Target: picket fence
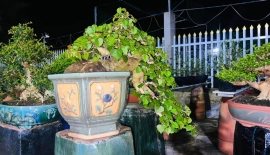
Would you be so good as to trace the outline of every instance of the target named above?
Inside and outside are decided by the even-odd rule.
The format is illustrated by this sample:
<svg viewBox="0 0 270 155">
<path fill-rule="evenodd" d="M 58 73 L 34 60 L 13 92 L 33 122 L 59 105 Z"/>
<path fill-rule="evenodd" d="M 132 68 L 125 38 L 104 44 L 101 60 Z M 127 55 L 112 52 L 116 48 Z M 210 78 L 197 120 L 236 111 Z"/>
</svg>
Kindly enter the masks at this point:
<svg viewBox="0 0 270 155">
<path fill-rule="evenodd" d="M 211 87 L 214 88 L 214 79 L 215 74 L 219 72 L 218 66 L 229 62 L 234 59 L 235 55 L 232 54 L 233 50 L 232 46 L 236 45 L 236 50 L 239 50 L 241 53 L 240 58 L 248 54 L 253 53 L 254 45 L 258 46 L 258 47 L 265 43 L 268 43 L 270 36 L 268 32 L 269 25 L 266 23 L 263 30 L 259 23 L 256 30 L 251 24 L 248 31 L 245 25 L 241 30 L 237 27 L 234 31 L 231 27 L 228 31 L 223 29 L 221 33 L 218 29 L 214 34 L 214 31 L 206 32 L 203 33 L 199 32 L 198 35 L 196 33 L 179 35 L 175 37 L 172 46 L 171 44 L 173 54 L 172 65 L 174 76 L 186 76 L 188 75 L 187 71 L 191 71 L 199 66 L 202 72 L 208 75 L 208 81 L 211 82 Z M 161 48 L 165 52 L 164 42 L 165 42 L 164 38 L 157 38 L 157 48 Z M 55 54 L 53 59 L 57 58 L 57 56 L 65 51 L 65 48 L 60 50 L 54 50 Z M 183 74 L 178 71 L 185 69 L 186 72 Z M 234 44 L 235 41 L 238 44 Z"/>
<path fill-rule="evenodd" d="M 218 67 L 219 66 L 225 63 L 225 64 L 233 60 L 235 55 L 232 54 L 233 47 L 231 46 L 236 45 L 236 50 L 241 50 L 240 58 L 246 55 L 246 54 L 253 53 L 254 45 L 258 47 L 265 43 L 268 43 L 270 36 L 268 32 L 269 25 L 266 23 L 263 30 L 259 23 L 256 30 L 251 24 L 248 31 L 245 25 L 240 31 L 238 27 L 233 31 L 232 27 L 227 32 L 224 28 L 221 33 L 218 29 L 214 35 L 214 31 L 210 31 L 210 34 L 207 32 L 197 34 L 193 32 L 193 35 L 189 34 L 178 35 L 178 37 L 174 37 L 174 40 L 172 46 L 173 57 L 172 60 L 172 65 L 174 72 L 174 76 L 183 76 L 181 72 L 177 72 L 184 68 L 190 71 L 199 66 L 203 70 L 204 73 L 208 74 L 209 82 L 211 82 L 211 87 L 214 88 L 214 75 L 219 72 Z M 158 37 L 157 42 L 157 48 L 160 48 L 164 50 L 164 38 L 160 39 Z M 235 42 L 238 44 L 233 44 Z"/>
</svg>

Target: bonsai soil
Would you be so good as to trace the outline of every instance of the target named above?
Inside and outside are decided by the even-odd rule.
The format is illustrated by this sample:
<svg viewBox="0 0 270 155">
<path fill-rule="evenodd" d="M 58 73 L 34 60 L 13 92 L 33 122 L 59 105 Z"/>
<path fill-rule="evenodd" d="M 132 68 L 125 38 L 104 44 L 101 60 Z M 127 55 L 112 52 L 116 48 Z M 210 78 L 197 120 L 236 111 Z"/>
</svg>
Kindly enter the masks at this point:
<svg viewBox="0 0 270 155">
<path fill-rule="evenodd" d="M 270 100 L 258 100 L 256 96 L 241 96 L 237 97 L 231 100 L 238 103 L 247 104 L 255 105 L 264 106 L 270 106 Z"/>
<path fill-rule="evenodd" d="M 33 106 L 44 105 L 48 105 L 56 103 L 54 102 L 56 101 L 48 100 L 44 101 L 43 103 L 35 101 L 30 100 L 28 101 L 21 101 L 17 100 L 13 100 L 11 101 L 5 101 L 1 103 L 0 104 L 14 106 Z"/>
</svg>

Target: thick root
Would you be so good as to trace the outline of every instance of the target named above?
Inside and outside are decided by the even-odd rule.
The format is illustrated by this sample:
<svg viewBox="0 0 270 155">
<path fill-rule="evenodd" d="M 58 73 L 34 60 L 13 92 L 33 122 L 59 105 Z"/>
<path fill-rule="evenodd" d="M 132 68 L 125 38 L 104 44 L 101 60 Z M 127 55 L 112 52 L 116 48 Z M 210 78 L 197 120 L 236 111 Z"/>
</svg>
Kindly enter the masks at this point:
<svg viewBox="0 0 270 155">
<path fill-rule="evenodd" d="M 260 91 L 260 93 L 257 97 L 257 99 L 262 100 L 270 100 L 270 80 L 268 77 L 265 81 L 261 82 L 248 82 L 249 85 L 254 88 Z"/>
<path fill-rule="evenodd" d="M 139 85 L 143 83 L 143 80 L 144 76 L 143 72 L 137 73 L 135 69 L 132 74 L 132 81 L 134 88 L 135 86 L 136 91 L 141 92 L 139 93 L 144 94 L 148 93 L 154 98 L 155 98 L 155 94 L 154 93 L 150 88 L 145 85 L 142 86 L 142 88 L 138 88 Z"/>
</svg>

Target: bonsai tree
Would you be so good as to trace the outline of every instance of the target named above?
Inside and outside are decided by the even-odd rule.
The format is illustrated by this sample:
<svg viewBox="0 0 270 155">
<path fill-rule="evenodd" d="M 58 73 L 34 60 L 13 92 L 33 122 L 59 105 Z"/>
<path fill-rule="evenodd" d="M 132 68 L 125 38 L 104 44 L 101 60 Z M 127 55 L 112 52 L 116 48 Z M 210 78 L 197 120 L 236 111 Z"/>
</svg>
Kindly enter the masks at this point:
<svg viewBox="0 0 270 155">
<path fill-rule="evenodd" d="M 232 83 L 237 85 L 238 83 L 236 82 L 241 82 L 241 84 L 248 84 L 252 87 L 260 91 L 260 93 L 257 97 L 257 99 L 262 100 L 269 100 L 270 98 L 270 88 L 269 84 L 270 84 L 269 80 L 270 72 L 270 43 L 266 43 L 259 47 L 255 46 L 253 54 L 248 54 L 244 57 L 239 59 L 238 61 L 234 61 L 232 62 L 232 66 L 228 68 L 223 67 L 220 73 L 219 73 L 215 75 L 216 77 L 225 81 L 228 81 Z M 258 77 L 266 77 L 265 81 L 259 82 L 257 82 Z"/>
<path fill-rule="evenodd" d="M 65 68 L 65 73 L 86 72 L 129 71 L 133 74 L 130 79 L 130 86 L 135 87 L 135 95 L 140 97 L 139 103 L 143 104 L 145 108 L 154 109 L 159 116 L 160 124 L 156 127 L 161 134 L 164 130 L 169 134 L 174 133 L 182 129 L 195 133 L 195 127 L 191 124 L 192 120 L 190 117 L 191 110 L 186 106 L 184 107 L 175 99 L 171 88 L 176 86 L 172 73 L 172 69 L 171 65 L 167 63 L 167 55 L 160 49 L 156 48 L 156 42 L 154 37 L 150 36 L 145 32 L 140 30 L 135 26 L 136 20 L 125 8 L 118 8 L 111 23 L 98 26 L 96 25 L 88 26 L 85 30 L 84 34 L 75 40 L 61 56 L 53 62 L 52 66 L 61 68 Z M 74 62 L 70 67 L 68 63 L 61 65 L 61 59 L 70 59 Z"/>
<path fill-rule="evenodd" d="M 0 57 L 1 69 L 0 78 L 1 82 L 0 89 L 0 102 L 8 96 L 16 100 L 20 100 L 20 105 L 39 104 L 46 104 L 43 102 L 50 98 L 49 95 L 49 90 L 53 89 L 51 81 L 47 78 L 48 72 L 47 68 L 48 66 L 48 61 L 53 57 L 53 52 L 49 50 L 49 47 L 44 44 L 41 39 L 37 39 L 33 29 L 29 26 L 31 22 L 24 24 L 18 24 L 17 26 L 13 26 L 8 32 L 11 36 L 7 44 L 0 43 Z"/>
</svg>

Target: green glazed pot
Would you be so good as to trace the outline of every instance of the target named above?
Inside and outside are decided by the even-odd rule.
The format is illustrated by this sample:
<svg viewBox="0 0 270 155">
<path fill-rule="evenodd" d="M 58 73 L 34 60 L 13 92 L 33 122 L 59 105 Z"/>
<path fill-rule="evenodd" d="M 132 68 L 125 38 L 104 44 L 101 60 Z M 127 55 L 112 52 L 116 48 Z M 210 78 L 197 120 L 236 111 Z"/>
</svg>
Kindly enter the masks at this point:
<svg viewBox="0 0 270 155">
<path fill-rule="evenodd" d="M 53 122 L 59 120 L 60 116 L 56 104 L 45 105 L 33 106 L 13 106 L 0 104 L 0 122 L 11 125 L 16 126 L 21 129 L 29 129 L 37 125 L 40 125 Z"/>
</svg>

